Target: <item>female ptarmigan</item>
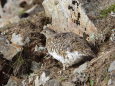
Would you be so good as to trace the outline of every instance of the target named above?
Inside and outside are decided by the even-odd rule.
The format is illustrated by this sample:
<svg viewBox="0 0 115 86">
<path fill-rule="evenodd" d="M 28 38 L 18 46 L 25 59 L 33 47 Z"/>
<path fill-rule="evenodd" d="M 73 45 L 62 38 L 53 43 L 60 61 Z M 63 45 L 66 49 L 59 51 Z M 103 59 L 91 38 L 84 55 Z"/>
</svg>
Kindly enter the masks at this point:
<svg viewBox="0 0 115 86">
<path fill-rule="evenodd" d="M 49 54 L 52 55 L 52 56 L 63 64 L 63 69 L 65 69 L 65 67 L 68 67 L 80 62 L 84 60 L 84 59 L 86 60 L 90 58 L 88 57 L 93 57 L 95 56 L 93 52 L 89 46 L 86 40 L 85 40 L 81 37 L 71 32 L 59 33 L 57 33 L 51 29 L 50 29 L 46 27 L 45 27 L 41 33 L 45 35 L 46 37 L 46 46 Z"/>
</svg>

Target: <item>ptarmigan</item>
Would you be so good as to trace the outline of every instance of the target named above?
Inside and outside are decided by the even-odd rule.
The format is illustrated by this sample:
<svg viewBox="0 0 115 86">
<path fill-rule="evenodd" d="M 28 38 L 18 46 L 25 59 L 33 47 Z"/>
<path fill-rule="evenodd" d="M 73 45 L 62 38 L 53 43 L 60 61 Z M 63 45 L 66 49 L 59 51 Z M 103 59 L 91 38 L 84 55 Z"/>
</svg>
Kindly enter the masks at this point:
<svg viewBox="0 0 115 86">
<path fill-rule="evenodd" d="M 84 59 L 86 60 L 90 58 L 88 57 L 94 57 L 95 55 L 89 46 L 87 41 L 85 40 L 81 37 L 76 34 L 72 33 L 73 32 L 57 33 L 51 29 L 50 29 L 47 27 L 45 27 L 41 33 L 45 35 L 46 37 L 46 47 L 47 49 L 49 54 L 53 56 L 53 58 L 57 59 L 59 61 L 63 64 L 63 70 L 65 70 L 65 68 L 69 68 L 68 67 L 80 62 L 84 60 Z"/>
</svg>

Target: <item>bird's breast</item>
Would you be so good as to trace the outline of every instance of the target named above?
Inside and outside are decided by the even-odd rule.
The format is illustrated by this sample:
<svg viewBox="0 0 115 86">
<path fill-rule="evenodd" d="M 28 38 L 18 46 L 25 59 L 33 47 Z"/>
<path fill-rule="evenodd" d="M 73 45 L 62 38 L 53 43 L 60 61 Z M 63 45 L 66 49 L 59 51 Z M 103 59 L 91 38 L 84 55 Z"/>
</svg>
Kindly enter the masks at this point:
<svg viewBox="0 0 115 86">
<path fill-rule="evenodd" d="M 81 56 L 83 56 L 83 54 L 82 54 L 77 51 L 71 52 L 67 51 L 65 52 L 65 56 L 61 55 L 62 54 L 56 53 L 54 50 L 53 52 L 49 52 L 50 54 L 51 55 L 56 59 L 62 63 L 62 64 L 66 64 L 68 66 L 69 65 L 70 66 L 74 64 L 79 62 L 81 60 Z"/>
<path fill-rule="evenodd" d="M 62 63 L 64 63 L 64 57 L 63 56 L 59 54 L 54 51 L 53 52 L 49 52 L 49 54 L 53 56 L 53 57 Z"/>
</svg>

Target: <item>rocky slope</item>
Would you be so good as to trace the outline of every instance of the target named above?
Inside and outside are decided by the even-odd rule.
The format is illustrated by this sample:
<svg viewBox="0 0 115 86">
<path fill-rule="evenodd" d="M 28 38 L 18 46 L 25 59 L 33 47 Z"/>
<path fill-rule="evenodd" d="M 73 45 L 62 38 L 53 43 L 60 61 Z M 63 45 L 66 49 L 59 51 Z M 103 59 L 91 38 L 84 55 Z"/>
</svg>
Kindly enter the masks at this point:
<svg viewBox="0 0 115 86">
<path fill-rule="evenodd" d="M 10 22 L 11 23 L 6 23 L 1 20 L 9 21 L 5 18 L 10 15 L 11 20 L 13 18 L 12 15 L 19 16 L 17 13 L 17 9 L 12 12 L 13 7 L 11 7 L 11 15 L 6 7 L 11 6 L 12 0 L 6 0 L 10 2 L 1 7 L 0 7 L 1 22 L 5 23 L 5 27 L 4 24 L 1 24 L 0 33 L 0 86 L 56 86 L 115 86 L 115 52 L 115 12 L 115 0 L 79 0 L 24 0 L 20 0 L 12 3 L 13 4 L 19 3 L 19 6 L 13 5 L 15 7 L 19 9 L 21 4 L 21 8 L 25 9 L 24 13 L 28 13 L 29 14 L 27 18 L 19 17 L 19 21 L 14 23 Z M 87 39 L 96 55 L 96 57 L 91 60 L 86 62 L 81 65 L 75 65 L 70 67 L 66 70 L 62 70 L 62 64 L 48 55 L 47 49 L 45 47 L 46 41 L 46 37 L 40 33 L 45 25 L 46 26 L 59 32 L 73 32 L 77 34 L 86 38 L 85 36 L 88 35 Z M 36 8 L 38 10 L 32 10 L 30 9 L 39 4 L 41 6 Z M 2 9 L 7 9 L 5 14 Z M 22 4 L 26 2 L 26 5 Z M 3 3 L 3 0 L 0 1 Z"/>
</svg>

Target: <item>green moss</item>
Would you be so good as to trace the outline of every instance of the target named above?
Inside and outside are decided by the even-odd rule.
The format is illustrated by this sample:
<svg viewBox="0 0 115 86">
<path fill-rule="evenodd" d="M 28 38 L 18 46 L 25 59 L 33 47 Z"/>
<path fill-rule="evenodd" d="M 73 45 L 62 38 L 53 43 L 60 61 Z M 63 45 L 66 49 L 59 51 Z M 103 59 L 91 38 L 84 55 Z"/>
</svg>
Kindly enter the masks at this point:
<svg viewBox="0 0 115 86">
<path fill-rule="evenodd" d="M 108 14 L 112 12 L 112 11 L 115 12 L 115 4 L 112 5 L 107 8 L 100 11 L 100 17 L 103 17 L 101 18 L 108 16 Z"/>
<path fill-rule="evenodd" d="M 90 86 L 94 86 L 94 80 L 90 80 Z"/>
</svg>

